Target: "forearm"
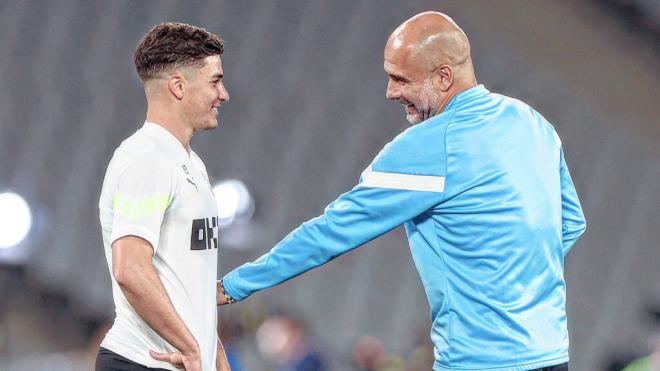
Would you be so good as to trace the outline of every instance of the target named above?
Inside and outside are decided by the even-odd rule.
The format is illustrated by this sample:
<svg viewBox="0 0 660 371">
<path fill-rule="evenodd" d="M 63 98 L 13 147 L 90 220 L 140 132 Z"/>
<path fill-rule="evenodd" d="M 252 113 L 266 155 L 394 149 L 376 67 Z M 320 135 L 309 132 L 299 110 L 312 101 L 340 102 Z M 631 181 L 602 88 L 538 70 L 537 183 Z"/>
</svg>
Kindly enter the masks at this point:
<svg viewBox="0 0 660 371">
<path fill-rule="evenodd" d="M 356 187 L 350 192 L 343 195 L 327 207 L 324 214 L 303 224 L 287 236 L 269 252 L 253 262 L 245 264 L 224 276 L 224 285 L 228 294 L 236 300 L 242 300 L 256 291 L 271 287 L 321 265 L 348 251 L 353 249 L 383 234 L 427 210 L 441 200 L 442 193 L 421 192 L 406 190 L 363 187 Z"/>
<path fill-rule="evenodd" d="M 199 347 L 192 334 L 176 311 L 153 265 L 143 265 L 129 268 L 125 275 L 127 277 L 118 282 L 121 289 L 128 301 L 142 319 L 159 335 L 183 354 L 190 355 L 199 354 Z"/>
<path fill-rule="evenodd" d="M 289 235 L 268 253 L 262 256 L 253 262 L 244 265 L 227 274 L 223 279 L 226 292 L 235 300 L 242 300 L 254 292 L 274 286 L 321 265 L 349 250 L 360 245 L 368 239 L 362 240 L 343 232 L 340 228 L 329 226 L 323 216 L 304 224 Z M 224 297 L 218 299 L 224 301 Z"/>
<path fill-rule="evenodd" d="M 218 335 L 217 349 L 216 360 L 216 370 L 219 371 L 229 371 L 231 370 L 228 359 L 226 353 L 226 351 Z"/>
</svg>

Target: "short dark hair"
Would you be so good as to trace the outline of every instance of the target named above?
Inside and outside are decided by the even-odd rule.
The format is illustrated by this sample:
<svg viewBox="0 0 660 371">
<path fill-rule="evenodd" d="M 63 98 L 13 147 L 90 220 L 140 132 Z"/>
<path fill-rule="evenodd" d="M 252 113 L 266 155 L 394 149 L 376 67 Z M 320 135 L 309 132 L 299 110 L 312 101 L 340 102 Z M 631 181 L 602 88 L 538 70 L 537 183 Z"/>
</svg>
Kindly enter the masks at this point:
<svg viewBox="0 0 660 371">
<path fill-rule="evenodd" d="M 224 54 L 224 42 L 220 37 L 202 28 L 193 26 L 188 24 L 168 22 L 157 25 L 146 34 L 139 43 L 134 54 L 134 60 L 138 75 L 143 82 L 155 77 L 161 73 L 173 69 L 190 66 L 203 66 L 202 60 L 209 56 Z"/>
</svg>

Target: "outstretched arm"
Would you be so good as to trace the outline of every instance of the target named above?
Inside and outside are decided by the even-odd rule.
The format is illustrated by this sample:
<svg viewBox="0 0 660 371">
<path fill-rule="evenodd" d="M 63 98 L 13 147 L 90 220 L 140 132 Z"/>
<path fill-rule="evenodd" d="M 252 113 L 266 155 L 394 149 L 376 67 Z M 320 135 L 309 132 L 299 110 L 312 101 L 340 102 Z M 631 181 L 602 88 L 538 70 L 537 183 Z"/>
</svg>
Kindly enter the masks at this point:
<svg viewBox="0 0 660 371">
<path fill-rule="evenodd" d="M 287 236 L 269 252 L 251 263 L 247 263 L 226 275 L 223 279 L 225 290 L 234 300 L 241 300 L 259 290 L 271 287 L 323 264 L 381 235 L 442 203 L 446 197 L 444 192 L 447 160 L 444 145 L 447 126 L 440 120 L 412 127 L 406 130 L 385 146 L 362 174 L 359 184 L 330 204 L 322 215 L 303 224 Z"/>
<path fill-rule="evenodd" d="M 259 290 L 271 287 L 323 264 L 346 252 L 355 248 L 385 233 L 431 208 L 441 202 L 443 198 L 444 177 L 425 176 L 368 172 L 363 181 L 350 191 L 342 195 L 325 209 L 324 214 L 303 224 L 287 236 L 269 252 L 251 263 L 247 263 L 226 275 L 223 280 L 225 290 L 233 299 L 240 300 Z M 225 298 L 219 294 L 219 303 L 224 304 Z"/>
</svg>

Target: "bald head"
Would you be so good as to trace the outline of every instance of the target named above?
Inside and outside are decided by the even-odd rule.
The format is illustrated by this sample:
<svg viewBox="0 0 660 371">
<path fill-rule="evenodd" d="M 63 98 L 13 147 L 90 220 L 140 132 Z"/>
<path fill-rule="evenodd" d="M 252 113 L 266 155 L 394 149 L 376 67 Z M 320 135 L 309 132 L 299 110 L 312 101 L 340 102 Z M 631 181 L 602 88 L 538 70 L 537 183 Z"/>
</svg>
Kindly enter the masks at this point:
<svg viewBox="0 0 660 371">
<path fill-rule="evenodd" d="M 461 28 L 448 16 L 439 12 L 425 12 L 414 16 L 403 23 L 392 33 L 387 42 L 386 49 L 386 54 L 404 54 L 410 62 L 420 64 L 431 70 L 442 64 L 448 64 L 455 67 L 459 67 L 471 61 L 469 40 Z"/>
<path fill-rule="evenodd" d="M 470 54 L 470 46 L 468 38 L 460 27 L 448 16 L 439 12 L 425 12 L 416 15 L 403 23 L 390 35 L 385 48 L 385 69 L 390 78 L 387 96 L 391 99 L 409 99 L 405 97 L 404 85 L 410 86 L 416 83 L 424 85 L 422 91 L 428 98 L 429 110 L 416 118 L 423 120 L 441 112 L 452 97 L 460 92 L 476 85 L 476 80 Z M 403 82 L 402 86 L 398 86 L 399 92 L 394 82 Z"/>
</svg>

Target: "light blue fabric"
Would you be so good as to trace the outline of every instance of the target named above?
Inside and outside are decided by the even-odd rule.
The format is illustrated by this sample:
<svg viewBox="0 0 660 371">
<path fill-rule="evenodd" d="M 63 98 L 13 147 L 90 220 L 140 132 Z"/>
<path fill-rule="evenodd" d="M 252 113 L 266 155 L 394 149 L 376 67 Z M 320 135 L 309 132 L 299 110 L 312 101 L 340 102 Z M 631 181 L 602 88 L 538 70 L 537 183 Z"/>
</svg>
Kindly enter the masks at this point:
<svg viewBox="0 0 660 371">
<path fill-rule="evenodd" d="M 565 307 L 564 257 L 587 226 L 565 161 L 560 141 L 552 125 L 522 101 L 491 93 L 480 85 L 458 94 L 442 113 L 406 130 L 383 148 L 355 187 L 328 206 L 322 215 L 303 224 L 287 236 L 267 254 L 234 270 L 224 277 L 225 288 L 232 297 L 241 300 L 255 292 L 275 285 L 320 265 L 383 234 L 401 224 L 405 225 L 414 261 L 428 296 L 433 322 L 431 336 L 436 352 L 435 370 L 529 370 L 568 362 L 568 338 Z M 377 174 L 378 180 L 366 179 L 369 172 Z M 428 190 L 428 179 L 440 185 Z M 444 184 L 435 182 L 444 178 Z"/>
</svg>

